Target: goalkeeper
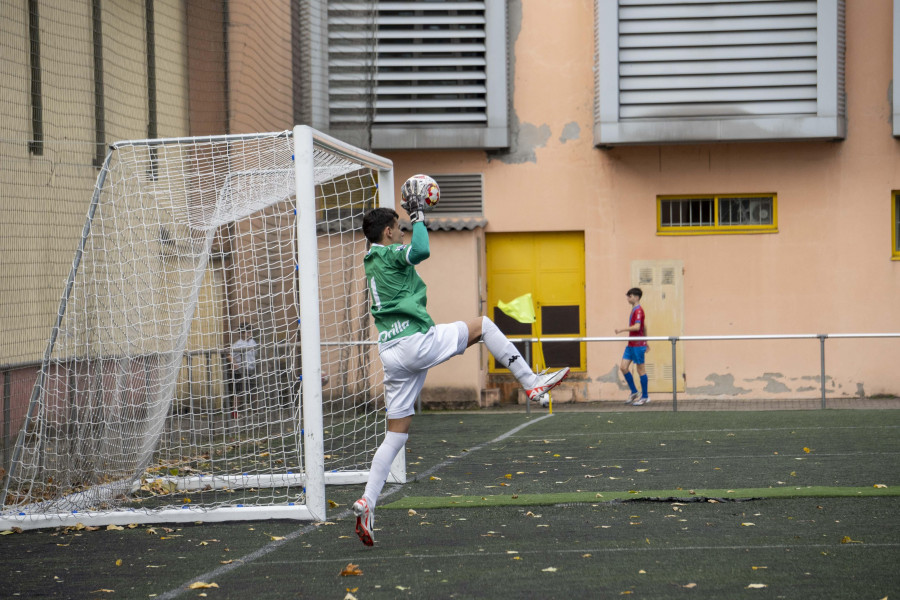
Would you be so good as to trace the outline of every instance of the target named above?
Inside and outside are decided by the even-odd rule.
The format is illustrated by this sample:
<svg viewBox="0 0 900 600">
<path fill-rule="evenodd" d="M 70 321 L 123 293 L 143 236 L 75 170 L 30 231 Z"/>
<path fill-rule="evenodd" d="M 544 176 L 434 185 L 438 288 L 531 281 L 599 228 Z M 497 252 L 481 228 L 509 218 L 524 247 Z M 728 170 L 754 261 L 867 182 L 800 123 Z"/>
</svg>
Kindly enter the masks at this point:
<svg viewBox="0 0 900 600">
<path fill-rule="evenodd" d="M 530 400 L 537 400 L 568 376 L 568 367 L 552 373 L 535 374 L 515 347 L 489 318 L 483 317 L 446 324 L 435 324 L 426 310 L 426 286 L 414 267 L 429 257 L 429 236 L 424 221 L 424 198 L 420 180 L 413 178 L 403 185 L 401 205 L 409 214 L 412 225 L 411 244 L 404 244 L 397 211 L 379 207 L 366 214 L 362 229 L 371 245 L 364 259 L 365 272 L 370 293 L 371 311 L 378 331 L 379 353 L 383 365 L 387 416 L 387 432 L 383 442 L 374 455 L 364 496 L 352 505 L 357 518 L 356 531 L 364 545 L 373 546 L 374 509 L 394 459 L 407 440 L 416 398 L 422 388 L 429 369 L 461 353 L 481 339 L 498 362 L 508 368 L 526 390 Z"/>
</svg>

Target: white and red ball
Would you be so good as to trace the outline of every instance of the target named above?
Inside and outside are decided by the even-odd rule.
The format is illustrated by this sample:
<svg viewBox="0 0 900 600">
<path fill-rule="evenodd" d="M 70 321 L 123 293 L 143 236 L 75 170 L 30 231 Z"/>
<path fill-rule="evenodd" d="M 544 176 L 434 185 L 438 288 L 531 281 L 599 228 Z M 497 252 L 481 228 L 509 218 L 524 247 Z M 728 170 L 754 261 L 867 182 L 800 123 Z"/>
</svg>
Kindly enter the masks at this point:
<svg viewBox="0 0 900 600">
<path fill-rule="evenodd" d="M 414 197 L 422 201 L 422 209 L 428 211 L 435 207 L 440 200 L 440 190 L 438 185 L 434 179 L 427 175 L 421 174 L 417 174 L 406 180 L 401 189 L 401 198 L 404 203 L 408 203 L 410 198 Z"/>
</svg>

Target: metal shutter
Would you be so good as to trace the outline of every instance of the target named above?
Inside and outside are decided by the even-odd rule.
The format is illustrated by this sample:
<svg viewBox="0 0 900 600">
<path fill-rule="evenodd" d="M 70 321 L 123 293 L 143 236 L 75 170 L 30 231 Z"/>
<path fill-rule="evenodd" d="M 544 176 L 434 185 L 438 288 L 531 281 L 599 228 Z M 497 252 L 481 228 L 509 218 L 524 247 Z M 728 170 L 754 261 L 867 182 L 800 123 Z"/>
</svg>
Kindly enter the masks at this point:
<svg viewBox="0 0 900 600">
<path fill-rule="evenodd" d="M 457 215 L 481 215 L 483 211 L 483 177 L 481 173 L 469 173 L 467 174 L 437 174 L 431 175 L 439 185 L 441 192 L 441 200 L 431 213 L 434 216 L 441 216 L 450 214 Z"/>
<path fill-rule="evenodd" d="M 713 0 L 682 4 L 665 3 L 658 0 L 621 0 L 619 8 L 619 74 L 620 118 L 717 117 L 780 114 L 815 114 L 817 106 L 817 4 L 814 0 L 725 3 Z"/>
<path fill-rule="evenodd" d="M 363 122 L 374 101 L 373 121 L 377 124 L 435 124 L 486 123 L 487 117 L 485 2 L 380 1 L 375 2 L 331 2 L 328 9 L 329 27 L 329 105 L 332 125 Z"/>
<path fill-rule="evenodd" d="M 842 139 L 846 130 L 844 98 L 844 0 L 595 0 L 596 80 L 594 139 L 597 145 L 803 139 Z"/>
</svg>

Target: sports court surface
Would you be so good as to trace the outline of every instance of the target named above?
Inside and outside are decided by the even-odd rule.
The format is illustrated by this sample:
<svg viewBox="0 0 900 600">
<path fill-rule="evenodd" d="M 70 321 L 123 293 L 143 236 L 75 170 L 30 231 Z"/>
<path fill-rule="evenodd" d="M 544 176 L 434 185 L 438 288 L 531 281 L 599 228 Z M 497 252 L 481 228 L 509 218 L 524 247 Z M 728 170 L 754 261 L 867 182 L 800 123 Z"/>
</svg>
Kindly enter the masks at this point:
<svg viewBox="0 0 900 600">
<path fill-rule="evenodd" d="M 327 523 L 265 522 L 126 527 L 120 530 L 41 530 L 0 536 L 0 556 L 5 574 L 0 596 L 80 598 L 527 598 L 891 598 L 900 591 L 900 410 L 852 410 L 685 412 L 644 411 L 626 407 L 621 412 L 584 409 L 522 412 L 428 413 L 415 417 L 406 454 L 410 483 L 386 486 L 376 514 L 374 548 L 363 547 L 354 533 L 349 506 L 362 492 L 363 486 L 329 487 L 326 494 L 332 503 Z M 340 574 L 352 563 L 360 575 Z M 196 583 L 217 586 L 190 589 Z"/>
</svg>

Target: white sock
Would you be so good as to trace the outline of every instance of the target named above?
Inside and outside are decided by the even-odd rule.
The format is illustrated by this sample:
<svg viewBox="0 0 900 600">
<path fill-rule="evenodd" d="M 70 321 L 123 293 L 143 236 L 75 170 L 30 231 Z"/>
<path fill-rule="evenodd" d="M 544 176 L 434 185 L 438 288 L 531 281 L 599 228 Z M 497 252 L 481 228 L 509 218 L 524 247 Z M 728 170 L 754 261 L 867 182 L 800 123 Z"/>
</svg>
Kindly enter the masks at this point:
<svg viewBox="0 0 900 600">
<path fill-rule="evenodd" d="M 535 374 L 517 349 L 489 318 L 483 316 L 482 327 L 482 338 L 486 346 L 499 365 L 509 369 L 514 376 L 526 389 L 534 387 L 536 378 Z"/>
<path fill-rule="evenodd" d="M 364 495 L 369 505 L 370 510 L 374 509 L 381 491 L 385 483 L 394 459 L 405 444 L 408 438 L 408 434 L 388 431 L 383 442 L 374 455 Z"/>
</svg>

